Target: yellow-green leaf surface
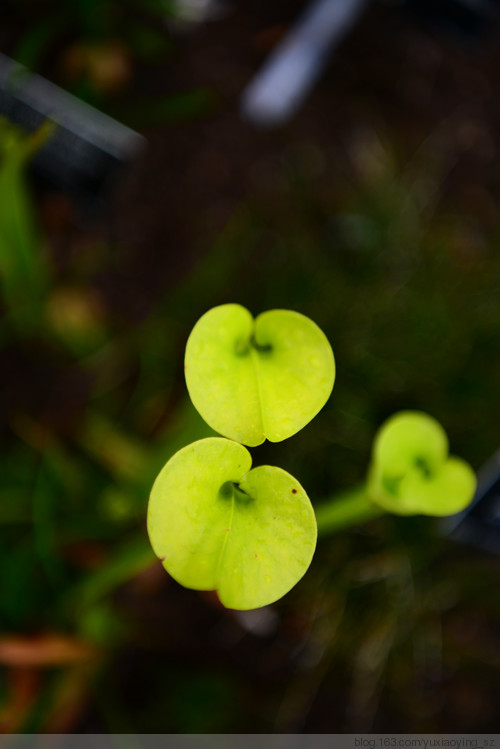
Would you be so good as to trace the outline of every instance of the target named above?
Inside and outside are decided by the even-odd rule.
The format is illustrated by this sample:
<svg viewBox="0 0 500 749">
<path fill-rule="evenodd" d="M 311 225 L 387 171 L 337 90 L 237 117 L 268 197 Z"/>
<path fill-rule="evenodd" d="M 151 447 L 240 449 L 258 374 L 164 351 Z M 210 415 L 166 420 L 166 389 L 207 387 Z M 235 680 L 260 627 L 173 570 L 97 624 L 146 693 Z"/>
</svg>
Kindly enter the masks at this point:
<svg viewBox="0 0 500 749">
<path fill-rule="evenodd" d="M 371 499 L 389 512 L 405 515 L 420 514 L 443 516 L 458 513 L 472 501 L 476 485 L 476 477 L 471 467 L 461 459 L 448 455 L 448 439 L 441 425 L 436 420 L 424 413 L 416 411 L 405 411 L 394 415 L 386 421 L 379 431 L 375 439 L 368 486 Z"/>
<path fill-rule="evenodd" d="M 241 444 L 222 438 L 207 438 L 182 448 L 165 465 L 156 480 L 151 493 L 148 511 L 148 531 L 153 549 L 171 576 L 185 587 L 201 590 L 217 590 L 221 602 L 228 608 L 245 610 L 260 607 L 276 601 L 288 592 L 304 574 L 310 563 L 315 549 L 317 533 L 314 511 L 305 491 L 291 475 L 279 468 L 264 466 L 251 469 L 251 455 Z"/>
<path fill-rule="evenodd" d="M 266 438 L 273 442 L 284 440 L 302 429 L 323 407 L 331 394 L 335 377 L 335 364 L 332 349 L 325 335 L 312 320 L 295 311 L 273 310 L 261 314 L 254 320 L 248 309 L 236 304 L 227 304 L 211 309 L 197 322 L 187 342 L 185 359 L 186 383 L 192 402 L 201 415 L 212 428 L 227 437 L 249 446 L 260 445 Z"/>
</svg>

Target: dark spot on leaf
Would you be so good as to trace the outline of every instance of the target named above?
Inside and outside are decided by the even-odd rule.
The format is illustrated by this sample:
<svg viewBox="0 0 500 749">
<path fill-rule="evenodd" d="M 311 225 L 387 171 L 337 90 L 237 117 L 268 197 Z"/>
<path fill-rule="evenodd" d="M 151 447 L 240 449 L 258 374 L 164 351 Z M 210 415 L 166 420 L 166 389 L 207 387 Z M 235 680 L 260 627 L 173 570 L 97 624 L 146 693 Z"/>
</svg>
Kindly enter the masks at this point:
<svg viewBox="0 0 500 749">
<path fill-rule="evenodd" d="M 258 558 L 258 554 L 254 554 L 254 558 Z"/>
<path fill-rule="evenodd" d="M 433 477 L 433 472 L 427 460 L 423 457 L 417 456 L 414 461 L 414 465 L 419 469 L 425 479 L 430 479 Z"/>
<path fill-rule="evenodd" d="M 291 492 L 293 493 L 291 494 L 295 494 L 297 493 L 297 489 L 296 488 L 292 488 Z"/>
</svg>

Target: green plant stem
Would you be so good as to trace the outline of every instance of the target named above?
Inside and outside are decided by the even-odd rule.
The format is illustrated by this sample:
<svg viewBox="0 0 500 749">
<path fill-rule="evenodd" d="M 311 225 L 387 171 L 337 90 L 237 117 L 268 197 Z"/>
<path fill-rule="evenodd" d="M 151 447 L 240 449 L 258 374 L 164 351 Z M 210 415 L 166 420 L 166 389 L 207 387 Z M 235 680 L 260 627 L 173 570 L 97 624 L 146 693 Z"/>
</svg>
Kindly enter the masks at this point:
<svg viewBox="0 0 500 749">
<path fill-rule="evenodd" d="M 371 502 L 366 491 L 366 486 L 362 485 L 346 492 L 336 495 L 318 506 L 315 510 L 319 536 L 324 536 L 364 522 L 380 515 L 384 514 L 384 510 Z"/>
</svg>

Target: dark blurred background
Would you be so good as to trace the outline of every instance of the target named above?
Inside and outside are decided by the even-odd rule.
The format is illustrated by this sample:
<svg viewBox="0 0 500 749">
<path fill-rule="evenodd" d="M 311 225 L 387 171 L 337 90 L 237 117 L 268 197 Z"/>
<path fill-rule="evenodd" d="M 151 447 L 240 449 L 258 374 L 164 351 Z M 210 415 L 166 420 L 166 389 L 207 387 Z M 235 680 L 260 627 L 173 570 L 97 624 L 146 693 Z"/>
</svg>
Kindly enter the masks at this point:
<svg viewBox="0 0 500 749">
<path fill-rule="evenodd" d="M 500 558 L 447 539 L 435 519 L 386 517 L 320 540 L 310 571 L 288 596 L 267 609 L 241 613 L 224 610 L 213 595 L 185 590 L 168 577 L 150 549 L 144 524 L 149 490 L 158 470 L 179 447 L 211 433 L 189 403 L 183 379 L 183 348 L 194 322 L 212 305 L 238 301 L 255 313 L 275 307 L 295 309 L 315 319 L 333 343 L 338 374 L 332 398 L 318 417 L 292 440 L 254 450 L 254 463 L 280 465 L 301 480 L 315 505 L 364 480 L 375 429 L 396 409 L 417 408 L 436 416 L 449 434 L 451 450 L 478 468 L 500 447 L 500 98 L 500 37 L 493 4 L 370 2 L 334 51 L 320 81 L 291 121 L 269 131 L 252 125 L 239 114 L 242 93 L 302 12 L 305 3 L 259 0 L 178 6 L 159 0 L 67 0 L 12 0 L 2 3 L 0 51 L 144 136 L 148 145 L 112 176 L 101 195 L 65 190 L 28 166 L 58 132 L 28 135 L 5 119 L 0 126 L 1 391 L 0 574 L 0 726 L 4 732 L 186 733 L 489 732 L 499 731 Z"/>
</svg>

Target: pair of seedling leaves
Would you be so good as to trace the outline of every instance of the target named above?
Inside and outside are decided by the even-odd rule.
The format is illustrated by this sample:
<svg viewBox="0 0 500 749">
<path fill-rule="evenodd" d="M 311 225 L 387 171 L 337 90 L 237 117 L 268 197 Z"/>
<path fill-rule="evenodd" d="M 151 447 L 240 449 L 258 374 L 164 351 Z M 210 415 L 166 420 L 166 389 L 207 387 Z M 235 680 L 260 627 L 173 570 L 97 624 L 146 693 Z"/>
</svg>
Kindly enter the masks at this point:
<svg viewBox="0 0 500 749">
<path fill-rule="evenodd" d="M 290 590 L 308 569 L 316 547 L 317 529 L 314 511 L 305 490 L 295 478 L 280 468 L 268 466 L 253 468 L 251 456 L 245 447 L 284 440 L 302 429 L 323 407 L 331 394 L 335 377 L 335 361 L 329 341 L 314 321 L 294 311 L 274 310 L 263 313 L 254 320 L 248 310 L 234 303 L 210 309 L 196 324 L 188 340 L 185 359 L 186 382 L 192 402 L 207 423 L 225 437 L 202 439 L 181 449 L 166 464 L 153 485 L 148 512 L 148 529 L 153 549 L 169 573 L 184 586 L 200 590 L 216 590 L 222 603 L 230 609 L 252 609 L 272 603 Z M 460 511 L 471 500 L 475 485 L 474 473 L 464 461 L 448 456 L 448 442 L 442 427 L 432 418 L 419 412 L 402 412 L 386 422 L 375 439 L 372 462 L 366 486 L 367 498 L 388 511 L 403 514 L 447 515 Z"/>
</svg>

